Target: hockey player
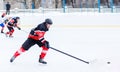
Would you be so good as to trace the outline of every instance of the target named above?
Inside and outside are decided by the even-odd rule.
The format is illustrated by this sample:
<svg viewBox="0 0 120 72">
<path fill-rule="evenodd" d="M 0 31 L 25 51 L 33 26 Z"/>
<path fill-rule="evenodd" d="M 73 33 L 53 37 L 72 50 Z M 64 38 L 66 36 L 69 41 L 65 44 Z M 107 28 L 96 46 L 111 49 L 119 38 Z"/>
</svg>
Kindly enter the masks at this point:
<svg viewBox="0 0 120 72">
<path fill-rule="evenodd" d="M 18 26 L 18 22 L 20 18 L 21 17 L 14 17 L 12 18 L 8 21 L 6 25 L 9 31 L 10 32 L 6 32 L 6 38 L 9 34 L 9 37 L 14 37 L 12 35 L 14 32 L 14 27 L 16 27 L 20 30 L 22 29 Z"/>
<path fill-rule="evenodd" d="M 5 33 L 3 31 L 5 26 L 4 23 L 4 19 L 6 15 L 6 13 L 3 13 L 0 18 L 0 25 L 2 28 L 1 29 L 1 33 Z"/>
<path fill-rule="evenodd" d="M 45 36 L 46 30 L 47 32 L 52 24 L 52 20 L 48 18 L 44 20 L 46 21 L 42 23 L 38 25 L 38 26 L 31 30 L 31 31 L 28 36 L 27 40 L 23 43 L 20 49 L 15 52 L 13 56 L 10 60 L 10 62 L 13 62 L 16 57 L 17 57 L 22 53 L 30 49 L 30 47 L 36 44 L 43 49 L 42 50 L 42 51 L 40 55 L 39 56 L 39 63 L 46 64 L 47 64 L 47 62 L 43 60 L 46 55 L 47 52 L 49 48 L 49 42 L 44 39 L 44 34 Z"/>
</svg>

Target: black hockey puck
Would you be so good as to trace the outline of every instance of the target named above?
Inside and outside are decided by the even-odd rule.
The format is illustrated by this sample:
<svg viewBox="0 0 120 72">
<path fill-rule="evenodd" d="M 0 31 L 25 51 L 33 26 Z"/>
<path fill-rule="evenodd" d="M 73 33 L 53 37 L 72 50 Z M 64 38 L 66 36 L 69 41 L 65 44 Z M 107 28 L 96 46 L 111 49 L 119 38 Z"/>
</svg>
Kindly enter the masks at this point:
<svg viewBox="0 0 120 72">
<path fill-rule="evenodd" d="M 112 62 L 107 62 L 107 64 L 110 64 Z"/>
</svg>

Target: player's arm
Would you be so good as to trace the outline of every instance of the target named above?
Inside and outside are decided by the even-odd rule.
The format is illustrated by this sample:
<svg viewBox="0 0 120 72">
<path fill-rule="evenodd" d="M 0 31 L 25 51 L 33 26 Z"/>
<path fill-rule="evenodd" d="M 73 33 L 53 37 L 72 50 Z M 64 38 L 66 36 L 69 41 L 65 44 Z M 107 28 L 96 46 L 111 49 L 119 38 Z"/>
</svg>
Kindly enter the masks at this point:
<svg viewBox="0 0 120 72">
<path fill-rule="evenodd" d="M 20 20 L 19 19 L 15 25 L 15 27 L 17 27 L 20 31 L 21 29 L 20 24 Z"/>
</svg>

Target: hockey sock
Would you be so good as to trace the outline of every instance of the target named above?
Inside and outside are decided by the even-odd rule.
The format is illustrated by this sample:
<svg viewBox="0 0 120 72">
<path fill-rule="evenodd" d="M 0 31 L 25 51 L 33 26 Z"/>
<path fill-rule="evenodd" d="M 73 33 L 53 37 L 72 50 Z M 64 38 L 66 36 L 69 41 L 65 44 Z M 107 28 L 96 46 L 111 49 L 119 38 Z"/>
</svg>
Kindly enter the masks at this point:
<svg viewBox="0 0 120 72">
<path fill-rule="evenodd" d="M 48 50 L 49 49 L 44 46 L 42 46 L 42 51 L 40 55 L 40 59 L 44 59 L 45 55 L 46 56 Z"/>
<path fill-rule="evenodd" d="M 12 35 L 14 31 L 15 30 L 11 30 L 9 33 L 10 35 L 8 36 L 12 36 Z"/>
<path fill-rule="evenodd" d="M 10 34 L 10 32 L 5 33 L 8 34 Z"/>
<path fill-rule="evenodd" d="M 25 49 L 21 47 L 20 49 L 15 52 L 14 57 L 16 57 L 20 55 L 22 53 L 26 51 Z"/>
</svg>

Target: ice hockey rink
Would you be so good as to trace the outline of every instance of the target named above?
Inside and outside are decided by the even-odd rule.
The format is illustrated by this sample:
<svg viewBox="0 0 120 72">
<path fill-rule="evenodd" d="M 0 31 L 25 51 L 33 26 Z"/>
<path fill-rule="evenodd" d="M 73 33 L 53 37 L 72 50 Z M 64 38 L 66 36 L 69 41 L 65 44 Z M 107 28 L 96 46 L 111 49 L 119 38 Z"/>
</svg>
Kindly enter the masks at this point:
<svg viewBox="0 0 120 72">
<path fill-rule="evenodd" d="M 0 72 L 120 72 L 120 22 L 119 20 L 120 14 L 113 13 L 115 14 L 107 13 L 104 14 L 100 13 L 56 13 L 52 12 L 54 13 L 38 14 L 11 14 L 11 16 L 20 16 L 21 20 L 20 21 L 20 25 L 22 30 L 18 30 L 16 27 L 13 36 L 15 37 L 11 38 L 7 37 L 3 34 L 0 34 Z M 87 64 L 83 62 L 56 51 L 49 49 L 49 50 L 46 57 L 45 56 L 45 61 L 47 61 L 48 65 L 39 64 L 38 61 L 39 55 L 41 52 L 41 48 L 40 48 L 36 45 L 30 48 L 32 49 L 29 50 L 22 54 L 17 58 L 15 60 L 13 63 L 10 63 L 10 59 L 16 50 L 17 50 L 21 47 L 22 43 L 26 40 L 30 30 L 40 23 L 44 21 L 45 18 L 50 18 L 53 20 L 53 24 L 50 29 L 45 35 L 45 39 L 49 41 L 51 47 L 52 47 L 67 53 L 84 60 L 90 62 L 90 64 Z M 7 28 L 5 28 L 5 33 L 7 30 Z M 111 62 L 108 65 L 107 62 Z"/>
</svg>

